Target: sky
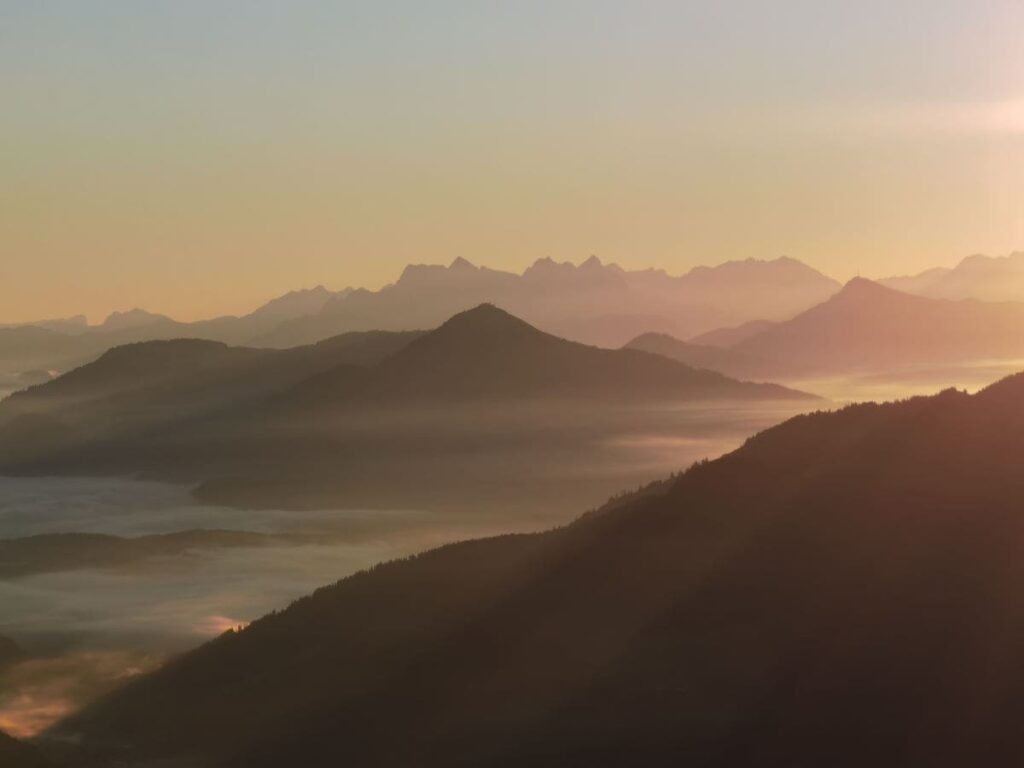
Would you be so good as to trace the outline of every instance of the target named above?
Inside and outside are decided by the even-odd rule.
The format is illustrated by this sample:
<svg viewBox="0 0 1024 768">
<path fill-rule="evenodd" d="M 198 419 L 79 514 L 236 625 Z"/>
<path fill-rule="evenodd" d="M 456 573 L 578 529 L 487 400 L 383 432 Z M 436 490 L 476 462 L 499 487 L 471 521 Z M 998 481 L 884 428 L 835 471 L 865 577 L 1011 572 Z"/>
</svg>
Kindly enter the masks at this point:
<svg viewBox="0 0 1024 768">
<path fill-rule="evenodd" d="M 286 290 L 311 285 L 377 287 L 394 279 L 406 263 L 446 263 L 459 256 L 494 267 L 519 270 L 542 256 L 579 262 L 592 253 L 627 267 L 659 266 L 674 273 L 735 258 L 796 257 L 840 279 L 914 272 L 980 252 L 1001 256 L 1024 246 L 1024 5 L 1017 0 L 690 2 L 683 0 L 524 0 L 233 1 L 0 0 L 0 323 L 84 313 L 96 321 L 112 310 L 140 306 L 184 319 L 243 312 Z"/>
</svg>

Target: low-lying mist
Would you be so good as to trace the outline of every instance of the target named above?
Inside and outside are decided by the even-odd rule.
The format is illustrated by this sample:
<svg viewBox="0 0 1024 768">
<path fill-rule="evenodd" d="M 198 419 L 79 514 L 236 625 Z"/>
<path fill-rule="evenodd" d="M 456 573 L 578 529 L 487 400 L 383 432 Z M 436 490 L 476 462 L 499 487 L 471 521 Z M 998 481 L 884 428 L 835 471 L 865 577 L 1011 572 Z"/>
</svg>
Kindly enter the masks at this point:
<svg viewBox="0 0 1024 768">
<path fill-rule="evenodd" d="M 386 452 L 374 454 L 375 484 L 403 484 L 434 466 L 462 471 L 464 485 L 446 489 L 463 503 L 406 508 L 256 509 L 197 502 L 189 486 L 127 478 L 54 477 L 0 478 L 0 539 L 12 540 L 74 532 L 131 538 L 193 530 L 255 532 L 267 535 L 260 545 L 192 546 L 179 551 L 77 567 L 70 558 L 75 543 L 62 540 L 44 571 L 0 580 L 0 635 L 12 638 L 28 652 L 30 658 L 0 672 L 0 728 L 24 735 L 34 733 L 131 676 L 229 629 L 237 627 L 358 570 L 455 540 L 516 531 L 538 530 L 565 523 L 617 492 L 666 476 L 697 461 L 733 449 L 747 436 L 790 415 L 794 406 L 727 404 L 690 404 L 608 415 L 600 424 L 583 413 L 551 413 L 549 421 L 516 422 L 516 414 L 466 412 L 461 420 L 440 420 L 426 412 L 401 424 L 403 432 L 417 436 L 389 465 Z M 371 440 L 398 425 L 368 421 L 347 426 Z M 517 486 L 514 505 L 506 489 Z M 45 547 L 46 537 L 32 542 Z"/>
</svg>

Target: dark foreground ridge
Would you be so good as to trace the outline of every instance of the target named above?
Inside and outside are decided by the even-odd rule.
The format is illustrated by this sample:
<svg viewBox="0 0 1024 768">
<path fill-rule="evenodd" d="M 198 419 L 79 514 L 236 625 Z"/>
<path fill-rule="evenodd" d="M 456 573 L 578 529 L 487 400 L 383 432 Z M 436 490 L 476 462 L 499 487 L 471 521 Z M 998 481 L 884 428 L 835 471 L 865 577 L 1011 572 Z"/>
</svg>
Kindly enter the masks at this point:
<svg viewBox="0 0 1024 768">
<path fill-rule="evenodd" d="M 0 765 L 4 768 L 52 768 L 52 764 L 45 760 L 41 754 L 33 747 L 15 739 L 0 731 Z"/>
<path fill-rule="evenodd" d="M 1024 711 L 1024 561 L 1019 557 L 1024 528 L 1024 376 L 1016 376 L 973 396 L 954 391 L 887 405 L 866 404 L 794 418 L 751 439 L 740 449 L 656 488 L 545 534 L 500 537 L 452 545 L 347 578 L 238 633 L 229 633 L 128 686 L 54 729 L 122 759 L 203 755 L 215 765 L 650 766 L 925 766 L 1020 765 L 1024 759 L 1018 724 Z"/>
</svg>

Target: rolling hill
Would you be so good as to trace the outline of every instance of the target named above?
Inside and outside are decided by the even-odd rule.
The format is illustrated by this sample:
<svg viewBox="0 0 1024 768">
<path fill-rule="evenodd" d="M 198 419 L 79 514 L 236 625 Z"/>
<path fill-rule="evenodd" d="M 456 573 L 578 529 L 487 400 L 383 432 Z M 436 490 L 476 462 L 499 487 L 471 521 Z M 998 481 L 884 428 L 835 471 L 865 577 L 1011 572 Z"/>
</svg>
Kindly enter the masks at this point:
<svg viewBox="0 0 1024 768">
<path fill-rule="evenodd" d="M 865 404 L 795 418 L 758 435 L 732 454 L 696 466 L 675 480 L 548 533 L 494 538 L 456 544 L 357 574 L 179 658 L 59 725 L 52 734 L 81 738 L 84 745 L 138 758 L 207 756 L 217 765 L 248 766 L 367 764 L 461 766 L 661 765 L 914 766 L 1015 765 L 1024 759 L 1016 728 L 1024 701 L 1022 564 L 1019 553 L 1024 504 L 1024 375 L 1004 380 L 973 396 L 954 391 L 887 405 Z"/>
<path fill-rule="evenodd" d="M 51 450 L 45 435 L 58 436 L 62 447 L 132 433 L 237 408 L 262 399 L 272 393 L 339 365 L 372 366 L 419 336 L 417 332 L 355 332 L 304 347 L 282 350 L 236 348 L 217 342 L 194 339 L 143 342 L 113 348 L 94 361 L 43 384 L 17 392 L 0 403 L 0 457 Z"/>
<path fill-rule="evenodd" d="M 660 355 L 683 363 L 692 367 L 715 371 L 731 377 L 756 380 L 770 376 L 775 367 L 769 362 L 722 347 L 702 345 L 677 339 L 667 334 L 647 333 L 633 339 L 624 347 Z"/>
</svg>

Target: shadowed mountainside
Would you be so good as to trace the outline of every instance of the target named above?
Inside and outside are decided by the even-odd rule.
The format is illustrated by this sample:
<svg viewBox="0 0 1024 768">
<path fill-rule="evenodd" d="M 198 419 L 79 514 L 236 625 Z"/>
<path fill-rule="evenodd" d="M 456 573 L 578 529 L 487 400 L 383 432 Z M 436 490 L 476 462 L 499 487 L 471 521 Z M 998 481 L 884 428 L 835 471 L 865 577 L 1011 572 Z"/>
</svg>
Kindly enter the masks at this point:
<svg viewBox="0 0 1024 768">
<path fill-rule="evenodd" d="M 972 396 L 953 391 L 888 405 L 865 404 L 791 419 L 718 460 L 700 464 L 675 481 L 546 534 L 502 537 L 452 545 L 350 577 L 238 632 L 227 634 L 126 687 L 55 729 L 122 756 L 213 755 L 217 764 L 330 766 L 342 761 L 380 765 L 628 765 L 946 766 L 1019 764 L 1024 752 L 1015 730 L 1024 704 L 1022 565 L 1019 555 L 1024 503 L 1024 376 L 1017 375 Z"/>
</svg>

